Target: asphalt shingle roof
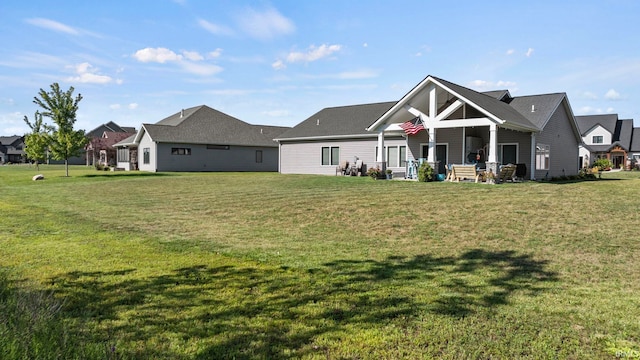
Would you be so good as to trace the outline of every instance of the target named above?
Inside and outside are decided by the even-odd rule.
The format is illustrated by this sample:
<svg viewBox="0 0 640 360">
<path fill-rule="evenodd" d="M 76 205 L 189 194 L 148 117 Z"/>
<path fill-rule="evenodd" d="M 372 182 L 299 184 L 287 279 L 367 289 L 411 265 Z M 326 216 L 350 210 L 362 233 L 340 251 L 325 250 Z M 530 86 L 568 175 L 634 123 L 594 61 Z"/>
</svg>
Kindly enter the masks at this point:
<svg viewBox="0 0 640 360">
<path fill-rule="evenodd" d="M 542 130 L 536 126 L 526 117 L 520 112 L 516 110 L 513 106 L 497 99 L 493 96 L 475 91 L 470 89 L 433 76 L 432 77 L 433 79 L 439 82 L 458 94 L 462 96 L 486 111 L 500 119 L 505 121 L 505 127 L 509 127 L 509 125 L 513 125 L 518 128 L 523 128 L 533 130 Z M 512 102 L 518 98 L 514 98 Z"/>
<path fill-rule="evenodd" d="M 616 125 L 618 118 L 618 114 L 605 114 L 601 115 L 592 115 L 576 116 L 576 120 L 581 134 L 583 136 L 590 130 L 597 125 L 600 125 L 612 134 L 614 134 Z"/>
<path fill-rule="evenodd" d="M 187 143 L 196 144 L 211 144 L 277 147 L 277 143 L 272 140 L 290 127 L 252 125 L 207 106 L 202 105 L 183 110 L 164 119 L 155 124 L 143 124 L 143 126 L 154 141 L 159 142 Z"/>
<path fill-rule="evenodd" d="M 319 111 L 297 125 L 293 128 L 281 134 L 277 139 L 309 138 L 316 137 L 335 137 L 353 135 L 366 135 L 375 136 L 376 134 L 365 129 L 392 107 L 397 102 L 383 102 L 376 103 L 326 108 Z"/>
</svg>

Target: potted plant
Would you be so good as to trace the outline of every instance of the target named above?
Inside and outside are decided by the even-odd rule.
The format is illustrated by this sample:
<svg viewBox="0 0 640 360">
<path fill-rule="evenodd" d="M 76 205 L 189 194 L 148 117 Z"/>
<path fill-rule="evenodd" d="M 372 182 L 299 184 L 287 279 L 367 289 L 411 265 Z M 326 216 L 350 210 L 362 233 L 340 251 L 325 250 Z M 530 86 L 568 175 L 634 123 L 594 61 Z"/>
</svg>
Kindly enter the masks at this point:
<svg viewBox="0 0 640 360">
<path fill-rule="evenodd" d="M 387 180 L 391 180 L 392 178 L 392 170 L 390 169 L 386 169 L 386 178 Z"/>
</svg>

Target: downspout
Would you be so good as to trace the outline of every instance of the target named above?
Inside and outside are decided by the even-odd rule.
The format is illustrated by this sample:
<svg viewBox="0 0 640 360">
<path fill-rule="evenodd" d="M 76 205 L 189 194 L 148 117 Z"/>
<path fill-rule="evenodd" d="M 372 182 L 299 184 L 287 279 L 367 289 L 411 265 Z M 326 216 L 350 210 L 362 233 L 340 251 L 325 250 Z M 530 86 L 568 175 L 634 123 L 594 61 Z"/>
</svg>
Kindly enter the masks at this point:
<svg viewBox="0 0 640 360">
<path fill-rule="evenodd" d="M 531 132 L 531 145 L 530 166 L 530 180 L 535 180 L 535 175 L 536 165 L 535 161 L 536 159 L 536 136 L 535 132 Z"/>
</svg>

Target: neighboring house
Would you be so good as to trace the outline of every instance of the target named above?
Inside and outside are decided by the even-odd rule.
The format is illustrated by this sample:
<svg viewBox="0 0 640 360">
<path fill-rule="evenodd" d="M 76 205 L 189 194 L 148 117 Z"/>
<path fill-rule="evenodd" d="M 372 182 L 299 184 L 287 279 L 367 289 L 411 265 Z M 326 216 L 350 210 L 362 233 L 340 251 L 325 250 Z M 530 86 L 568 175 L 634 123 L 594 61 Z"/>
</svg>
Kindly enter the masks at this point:
<svg viewBox="0 0 640 360">
<path fill-rule="evenodd" d="M 578 174 L 578 146 L 582 140 L 566 94 L 561 93 L 514 97 L 506 90 L 481 93 L 429 75 L 397 102 L 361 105 L 324 109 L 275 139 L 280 143 L 281 173 L 296 173 L 335 174 L 336 165 L 341 161 L 352 161 L 356 156 L 370 166 L 390 168 L 396 173 L 406 173 L 405 165 L 417 160 L 427 161 L 442 174 L 447 164 L 479 163 L 488 170 L 496 171 L 500 164 L 520 164 L 521 176 L 532 179 L 540 179 L 556 176 Z M 402 127 L 403 123 L 422 126 L 424 130 L 408 135 Z"/>
<path fill-rule="evenodd" d="M 631 160 L 632 166 L 636 169 L 640 170 L 640 128 L 633 128 L 631 143 L 630 148 L 629 157 Z"/>
<path fill-rule="evenodd" d="M 89 166 L 98 164 L 111 166 L 115 166 L 116 162 L 116 150 L 112 145 L 136 133 L 135 127 L 122 127 L 112 121 L 96 127 L 85 135 L 90 138 L 90 142 L 86 145 L 84 154 L 86 165 Z"/>
<path fill-rule="evenodd" d="M 583 167 L 588 167 L 596 160 L 602 158 L 609 159 L 613 164 L 613 168 L 626 168 L 627 163 L 631 156 L 630 154 L 632 142 L 633 129 L 633 120 L 629 119 L 618 119 L 618 114 L 606 114 L 602 115 L 598 115 L 576 116 L 582 139 L 583 144 L 579 148 L 581 163 Z"/>
<path fill-rule="evenodd" d="M 96 137 L 92 138 L 86 148 L 88 162 L 91 158 L 91 164 L 98 164 L 106 166 L 116 166 L 116 161 L 117 149 L 113 146 L 119 142 L 136 134 L 135 133 L 125 132 L 120 132 L 104 131 L 101 137 Z"/>
<path fill-rule="evenodd" d="M 141 128 L 134 137 L 130 137 L 116 144 L 118 151 L 118 167 L 130 170 L 137 168 L 143 171 L 157 172 L 162 171 L 278 171 L 278 145 L 273 139 L 290 128 L 274 126 L 252 125 L 204 105 L 180 111 L 154 124 L 142 124 Z M 131 155 L 134 150 L 136 153 L 134 160 Z"/>
<path fill-rule="evenodd" d="M 0 164 L 13 163 L 22 163 L 26 162 L 26 155 L 24 151 L 25 144 L 24 141 L 25 141 L 24 136 L 16 136 L 0 136 Z"/>
</svg>

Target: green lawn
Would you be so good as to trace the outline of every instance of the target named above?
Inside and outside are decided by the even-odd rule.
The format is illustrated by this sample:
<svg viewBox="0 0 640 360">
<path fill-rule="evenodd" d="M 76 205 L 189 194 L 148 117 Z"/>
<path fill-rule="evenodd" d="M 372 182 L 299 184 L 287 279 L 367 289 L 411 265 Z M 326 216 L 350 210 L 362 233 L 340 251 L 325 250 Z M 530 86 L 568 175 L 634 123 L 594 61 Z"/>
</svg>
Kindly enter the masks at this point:
<svg viewBox="0 0 640 360">
<path fill-rule="evenodd" d="M 102 172 L 73 166 L 67 179 L 62 167 L 4 166 L 0 168 L 0 249 L 0 358 L 63 357 L 119 359 L 265 359 L 532 358 L 640 358 L 640 172 L 606 173 L 602 180 L 573 183 L 521 183 L 501 185 L 375 181 L 368 178 L 242 173 L 175 173 L 165 174 Z M 41 341 L 32 319 L 51 319 Z M 8 313 L 24 314 L 21 328 Z M 30 181 L 35 173 L 45 174 L 45 181 Z"/>
</svg>

